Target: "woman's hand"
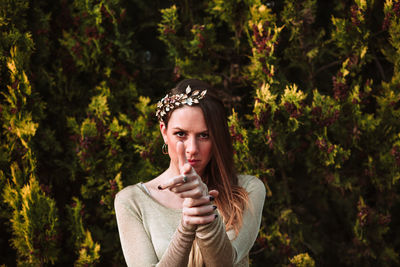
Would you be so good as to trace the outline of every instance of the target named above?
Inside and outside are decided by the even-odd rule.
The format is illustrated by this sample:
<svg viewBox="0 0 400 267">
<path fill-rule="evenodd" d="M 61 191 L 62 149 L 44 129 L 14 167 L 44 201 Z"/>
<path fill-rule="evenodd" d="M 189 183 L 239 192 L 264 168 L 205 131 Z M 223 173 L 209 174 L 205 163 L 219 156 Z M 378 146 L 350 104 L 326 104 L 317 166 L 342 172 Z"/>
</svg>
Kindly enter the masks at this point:
<svg viewBox="0 0 400 267">
<path fill-rule="evenodd" d="M 167 188 L 171 191 L 175 193 L 182 198 L 192 198 L 196 199 L 208 195 L 208 189 L 207 185 L 203 182 L 201 178 L 192 167 L 188 162 L 186 157 L 185 152 L 184 144 L 181 142 L 177 142 L 178 164 L 180 175 L 170 179 L 167 183 L 163 184 L 158 187 L 160 189 L 165 189 Z"/>
<path fill-rule="evenodd" d="M 179 196 L 184 199 L 182 206 L 182 222 L 183 226 L 190 228 L 196 225 L 211 223 L 217 216 L 217 214 L 213 214 L 217 207 L 213 205 L 213 201 L 218 195 L 218 191 L 214 190 L 208 192 L 208 188 L 194 169 L 188 162 L 185 153 L 184 143 L 177 141 L 178 164 L 180 175 L 172 178 L 166 183 L 159 186 L 158 188 L 162 190 L 167 188 Z"/>
<path fill-rule="evenodd" d="M 205 224 L 212 222 L 218 215 L 213 213 L 218 206 L 213 205 L 213 201 L 218 195 L 218 191 L 214 190 L 211 190 L 209 195 L 201 197 L 196 199 L 192 198 L 185 198 L 183 203 L 182 210 L 182 222 L 185 227 L 189 227 L 194 225 Z"/>
</svg>

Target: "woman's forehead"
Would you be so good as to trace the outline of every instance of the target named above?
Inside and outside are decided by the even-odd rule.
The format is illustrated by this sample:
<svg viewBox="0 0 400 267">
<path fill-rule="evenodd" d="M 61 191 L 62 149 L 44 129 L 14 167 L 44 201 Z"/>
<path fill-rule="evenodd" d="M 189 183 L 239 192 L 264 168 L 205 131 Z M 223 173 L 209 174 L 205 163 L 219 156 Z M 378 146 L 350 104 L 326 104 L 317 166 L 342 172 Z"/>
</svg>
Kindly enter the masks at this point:
<svg viewBox="0 0 400 267">
<path fill-rule="evenodd" d="M 180 108 L 173 111 L 169 119 L 168 124 L 168 128 L 176 128 L 187 129 L 187 128 L 200 130 L 204 131 L 207 130 L 207 125 L 204 116 L 203 112 L 200 107 L 196 106 L 185 106 Z"/>
</svg>

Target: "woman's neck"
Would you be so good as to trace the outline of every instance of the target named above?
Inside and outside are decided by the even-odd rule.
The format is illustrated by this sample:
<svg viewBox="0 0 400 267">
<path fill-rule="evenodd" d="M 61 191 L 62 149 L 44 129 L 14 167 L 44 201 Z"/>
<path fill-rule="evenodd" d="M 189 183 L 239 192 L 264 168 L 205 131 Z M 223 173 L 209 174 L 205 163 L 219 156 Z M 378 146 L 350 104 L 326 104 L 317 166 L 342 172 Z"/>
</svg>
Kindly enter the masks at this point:
<svg viewBox="0 0 400 267">
<path fill-rule="evenodd" d="M 169 168 L 166 170 L 156 178 L 150 181 L 145 183 L 146 188 L 148 189 L 151 196 L 162 205 L 169 208 L 176 209 L 181 209 L 182 207 L 183 199 L 179 197 L 174 193 L 167 189 L 163 190 L 158 190 L 158 186 L 165 183 L 170 179 L 180 174 Z"/>
</svg>

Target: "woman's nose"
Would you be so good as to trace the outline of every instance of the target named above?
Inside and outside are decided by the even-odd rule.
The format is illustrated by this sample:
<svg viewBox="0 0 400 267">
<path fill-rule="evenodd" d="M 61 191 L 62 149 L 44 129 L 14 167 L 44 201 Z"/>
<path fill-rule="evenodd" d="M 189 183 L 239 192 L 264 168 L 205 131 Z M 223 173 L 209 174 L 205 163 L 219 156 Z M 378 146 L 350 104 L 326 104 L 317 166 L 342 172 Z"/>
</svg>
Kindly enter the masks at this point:
<svg viewBox="0 0 400 267">
<path fill-rule="evenodd" d="M 198 151 L 198 146 L 196 138 L 192 137 L 194 138 L 188 138 L 187 142 L 186 143 L 186 153 L 190 155 L 196 154 Z"/>
</svg>

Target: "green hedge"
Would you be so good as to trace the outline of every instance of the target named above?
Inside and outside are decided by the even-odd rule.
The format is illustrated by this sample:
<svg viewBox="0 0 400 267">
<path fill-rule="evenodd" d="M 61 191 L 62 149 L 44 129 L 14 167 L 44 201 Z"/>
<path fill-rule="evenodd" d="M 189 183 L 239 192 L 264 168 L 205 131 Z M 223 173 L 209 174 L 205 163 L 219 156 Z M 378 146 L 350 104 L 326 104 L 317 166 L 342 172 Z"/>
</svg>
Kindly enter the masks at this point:
<svg viewBox="0 0 400 267">
<path fill-rule="evenodd" d="M 116 193 L 125 186 L 154 177 L 168 166 L 168 158 L 161 154 L 162 144 L 154 111 L 157 100 L 178 81 L 184 78 L 200 78 L 219 88 L 230 115 L 229 124 L 234 143 L 238 171 L 258 176 L 266 185 L 267 193 L 260 234 L 250 254 L 253 266 L 363 266 L 391 266 L 400 264 L 400 190 L 400 1 L 393 0 L 318 1 L 314 0 L 286 1 L 172 1 L 74 0 L 45 1 L 5 0 L 0 2 L 0 107 L 1 129 L 0 163 L 1 213 L 0 264 L 36 266 L 88 265 L 119 266 L 124 264 L 113 209 L 113 200 Z"/>
</svg>

